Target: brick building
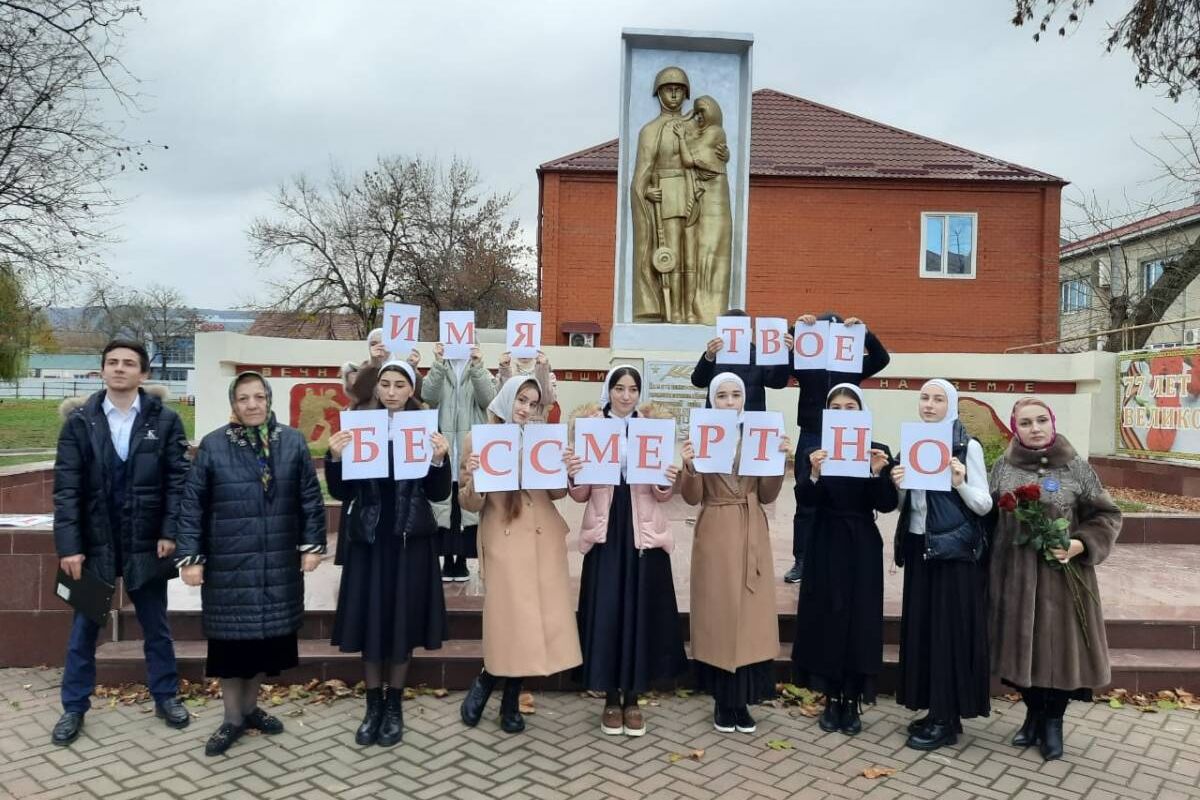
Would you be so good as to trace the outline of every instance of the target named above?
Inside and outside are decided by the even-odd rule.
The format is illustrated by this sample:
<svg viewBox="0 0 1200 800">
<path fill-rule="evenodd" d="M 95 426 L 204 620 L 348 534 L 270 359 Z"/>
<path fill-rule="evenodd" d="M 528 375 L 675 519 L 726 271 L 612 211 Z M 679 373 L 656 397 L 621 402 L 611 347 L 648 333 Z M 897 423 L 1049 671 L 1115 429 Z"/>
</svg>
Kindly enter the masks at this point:
<svg viewBox="0 0 1200 800">
<path fill-rule="evenodd" d="M 1007 347 L 1054 339 L 1058 332 L 1060 178 L 769 89 L 753 93 L 752 110 L 746 304 L 750 314 L 788 317 L 831 310 L 862 317 L 896 352 L 1000 352 Z M 595 333 L 597 346 L 607 346 L 613 317 L 618 143 L 614 140 L 542 164 L 539 168 L 539 284 L 545 344 L 568 344 L 572 332 Z M 916 318 L 922 310 L 952 322 L 931 322 Z"/>
</svg>

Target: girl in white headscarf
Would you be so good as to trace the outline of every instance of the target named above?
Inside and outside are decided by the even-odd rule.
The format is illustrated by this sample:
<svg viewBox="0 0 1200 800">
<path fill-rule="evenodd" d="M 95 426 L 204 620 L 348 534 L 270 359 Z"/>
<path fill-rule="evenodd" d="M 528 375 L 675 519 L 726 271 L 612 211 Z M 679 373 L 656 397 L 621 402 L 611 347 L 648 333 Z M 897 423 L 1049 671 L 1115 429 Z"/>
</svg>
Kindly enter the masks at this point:
<svg viewBox="0 0 1200 800">
<path fill-rule="evenodd" d="M 472 450 L 468 434 L 459 473 L 459 501 L 464 510 L 479 514 L 479 555 L 485 586 L 483 617 L 484 669 L 473 683 L 461 705 L 461 717 L 469 727 L 477 725 L 499 677 L 505 677 L 499 724 L 506 733 L 518 733 L 526 727 L 518 703 L 524 676 L 546 676 L 576 667 L 582 662 L 569 575 L 566 542 L 569 527 L 553 503 L 566 495 L 566 489 L 527 489 L 480 494 L 474 487 L 473 475 L 479 464 L 479 455 Z M 524 425 L 540 416 L 541 386 L 533 377 L 520 375 L 508 379 L 488 407 L 490 422 Z M 565 451 L 544 445 L 535 458 L 548 468 L 565 464 Z"/>
<path fill-rule="evenodd" d="M 796 682 L 826 695 L 826 707 L 818 723 L 824 731 L 856 735 L 861 731 L 860 704 L 875 702 L 877 678 L 882 666 L 883 579 L 882 540 L 876 524 L 876 514 L 894 511 L 898 503 L 897 491 L 887 474 L 892 467 L 889 448 L 874 441 L 869 443 L 870 469 L 869 478 L 822 476 L 822 469 L 829 455 L 824 449 L 810 449 L 796 458 L 796 504 L 815 509 L 813 534 L 803 569 L 792 655 Z M 863 394 L 856 385 L 845 383 L 834 386 L 827 395 L 826 410 L 866 410 Z"/>
<path fill-rule="evenodd" d="M 935 379 L 926 382 L 919 391 L 918 412 L 922 423 L 952 421 L 950 491 L 900 490 L 901 508 L 894 544 L 895 564 L 905 567 L 897 702 L 913 710 L 928 709 L 928 714 L 908 725 L 908 747 L 920 750 L 933 750 L 956 742 L 962 719 L 990 714 L 985 574 L 980 562 L 985 544 L 983 518 L 992 508 L 982 445 L 967 434 L 958 418 L 958 392 L 947 380 Z M 890 474 L 898 490 L 905 476 L 905 467 L 897 465 Z"/>
<path fill-rule="evenodd" d="M 785 476 L 745 477 L 734 474 L 701 474 L 695 470 L 693 442 L 686 442 L 682 449 L 683 466 L 677 484 L 685 502 L 702 506 L 694 527 L 691 569 L 691 645 L 700 685 L 714 698 L 714 728 L 720 732 L 754 733 L 757 727 L 748 707 L 775 695 L 774 663 L 779 651 L 778 625 L 771 546 L 767 516 L 762 505 L 776 500 Z M 709 404 L 715 409 L 728 409 L 743 413 L 746 399 L 745 385 L 738 375 L 727 372 L 716 375 L 709 385 Z M 754 454 L 760 441 L 753 437 L 740 445 L 738 460 L 748 447 Z M 785 453 L 790 452 L 790 440 L 785 435 L 777 448 Z"/>
<path fill-rule="evenodd" d="M 600 723 L 605 735 L 643 736 L 647 728 L 637 696 L 658 682 L 672 679 L 687 669 L 669 556 L 674 544 L 663 504 L 671 498 L 678 471 L 674 464 L 666 469 L 669 486 L 626 483 L 627 452 L 624 444 L 620 445 L 621 477 L 618 486 L 573 483 L 583 465 L 578 453 L 568 459 L 569 492 L 574 500 L 586 503 L 579 538 L 581 552 L 585 553 L 580 583 L 579 624 L 583 663 L 579 680 L 587 689 L 606 693 Z M 610 370 L 602 387 L 598 415 L 625 422 L 644 414 L 638 408 L 642 387 L 642 374 L 632 365 L 620 365 Z"/>
</svg>

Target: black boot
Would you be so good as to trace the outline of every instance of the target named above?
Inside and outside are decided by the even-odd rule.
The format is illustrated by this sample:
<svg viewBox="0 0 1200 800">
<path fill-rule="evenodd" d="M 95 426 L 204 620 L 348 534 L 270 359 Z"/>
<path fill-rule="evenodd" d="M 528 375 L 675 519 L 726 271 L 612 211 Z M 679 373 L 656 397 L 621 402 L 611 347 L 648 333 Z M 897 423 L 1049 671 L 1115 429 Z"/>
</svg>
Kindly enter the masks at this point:
<svg viewBox="0 0 1200 800">
<path fill-rule="evenodd" d="M 378 731 L 377 744 L 383 747 L 389 747 L 395 745 L 402 739 L 404 727 L 402 706 L 403 692 L 403 687 L 393 687 L 389 686 L 386 690 L 382 720 Z"/>
<path fill-rule="evenodd" d="M 862 731 L 862 725 L 859 712 L 858 698 L 848 698 L 843 696 L 841 703 L 842 709 L 841 719 L 839 729 L 844 734 L 854 736 Z"/>
<path fill-rule="evenodd" d="M 926 715 L 910 722 L 907 726 L 906 730 L 909 735 L 917 735 L 932 724 L 933 720 L 930 714 Z"/>
<path fill-rule="evenodd" d="M 955 744 L 957 740 L 956 726 L 954 722 L 931 721 L 926 727 L 908 737 L 907 746 L 913 749 L 925 751 L 935 750 L 943 746 Z"/>
<path fill-rule="evenodd" d="M 475 727 L 481 718 L 488 700 L 495 687 L 496 677 L 483 670 L 474 680 L 462 703 L 460 711 L 462 722 L 471 727 Z"/>
<path fill-rule="evenodd" d="M 825 708 L 819 720 L 819 727 L 826 732 L 834 732 L 839 730 L 842 715 L 840 699 L 832 696 L 827 696 Z"/>
<path fill-rule="evenodd" d="M 1032 707 L 1027 707 L 1026 717 L 1022 725 L 1012 739 L 1011 744 L 1015 747 L 1029 747 L 1039 743 L 1041 734 L 1043 719 L 1040 711 Z"/>
<path fill-rule="evenodd" d="M 366 689 L 366 711 L 362 723 L 356 731 L 355 741 L 358 746 L 369 746 L 377 742 L 383 715 L 383 688 Z"/>
<path fill-rule="evenodd" d="M 1041 755 L 1045 761 L 1057 760 L 1063 757 L 1063 717 L 1046 717 L 1043 721 L 1040 749 Z"/>
<path fill-rule="evenodd" d="M 505 682 L 500 709 L 500 721 L 501 729 L 507 733 L 518 733 L 524 731 L 525 727 L 524 720 L 519 708 L 519 699 L 521 691 L 521 678 L 508 677 Z"/>
</svg>

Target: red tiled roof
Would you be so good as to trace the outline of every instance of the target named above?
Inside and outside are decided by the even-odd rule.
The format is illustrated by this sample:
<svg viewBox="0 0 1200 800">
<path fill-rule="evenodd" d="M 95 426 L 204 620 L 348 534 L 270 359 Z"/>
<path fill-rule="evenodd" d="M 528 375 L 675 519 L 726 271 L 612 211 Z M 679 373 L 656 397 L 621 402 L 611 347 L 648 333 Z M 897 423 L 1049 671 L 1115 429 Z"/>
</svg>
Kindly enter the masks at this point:
<svg viewBox="0 0 1200 800">
<path fill-rule="evenodd" d="M 783 176 L 1005 181 L 1064 183 L 1061 178 L 903 130 L 771 89 L 758 89 L 752 95 L 750 170 L 752 176 Z M 618 140 L 614 140 L 541 164 L 540 171 L 617 172 Z"/>
<path fill-rule="evenodd" d="M 1083 250 L 1100 243 L 1117 240 L 1139 232 L 1148 230 L 1192 217 L 1200 217 L 1200 203 L 1182 208 L 1153 215 L 1110 230 L 1106 231 L 1066 244 L 1061 248 L 1060 255 L 1067 255 Z"/>
<path fill-rule="evenodd" d="M 280 312 L 262 312 L 257 316 L 246 335 L 281 338 L 327 340 L 365 340 L 366 336 L 362 329 L 360 319 L 355 315 L 329 312 L 314 314 L 307 314 Z"/>
</svg>

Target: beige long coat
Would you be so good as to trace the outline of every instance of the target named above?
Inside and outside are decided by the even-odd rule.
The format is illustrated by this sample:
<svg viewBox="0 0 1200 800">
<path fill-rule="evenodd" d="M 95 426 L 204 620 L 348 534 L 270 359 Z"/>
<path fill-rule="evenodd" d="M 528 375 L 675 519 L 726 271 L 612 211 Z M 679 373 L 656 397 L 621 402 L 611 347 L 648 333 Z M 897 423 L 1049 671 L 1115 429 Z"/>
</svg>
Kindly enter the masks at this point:
<svg viewBox="0 0 1200 800">
<path fill-rule="evenodd" d="M 1032 549 L 1013 545 L 1020 525 L 1012 513 L 1001 510 L 992 543 L 989 594 L 989 625 L 993 675 L 1017 687 L 1037 687 L 1067 690 L 1104 687 L 1111 681 L 1109 658 L 1102 607 L 1088 597 L 1084 604 L 1090 647 L 1085 641 L 1076 618 L 1072 598 L 1063 572 L 1050 568 Z M 992 466 L 990 488 L 997 497 L 1022 485 L 1034 483 L 1043 485 L 1043 503 L 1049 507 L 1051 516 L 1067 518 L 1070 537 L 1083 541 L 1085 552 L 1074 559 L 1086 584 L 1097 597 L 1101 596 L 1094 567 L 1107 559 L 1121 530 L 1121 513 L 1086 460 L 1080 457 L 1062 434 L 1047 451 L 1029 451 L 1014 438 L 1003 457 Z M 1054 492 L 1044 490 L 1049 478 Z"/>
<path fill-rule="evenodd" d="M 459 501 L 462 509 L 479 513 L 478 550 L 485 589 L 483 615 L 484 668 L 493 675 L 516 677 L 549 675 L 581 665 L 582 658 L 568 568 L 566 538 L 570 528 L 552 502 L 566 495 L 566 490 L 522 490 L 521 513 L 512 521 L 505 519 L 509 492 L 476 493 L 471 472 L 464 465 L 472 449 L 468 435 L 463 448 L 464 457 L 459 472 Z"/>
<path fill-rule="evenodd" d="M 783 485 L 783 476 L 757 477 L 705 474 L 683 469 L 676 483 L 686 503 L 702 507 L 694 528 L 691 570 L 691 641 L 693 658 L 732 673 L 739 667 L 774 659 L 779 655 L 778 627 L 773 562 L 767 518 L 761 504 L 775 501 Z"/>
</svg>

